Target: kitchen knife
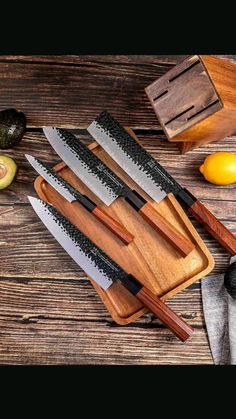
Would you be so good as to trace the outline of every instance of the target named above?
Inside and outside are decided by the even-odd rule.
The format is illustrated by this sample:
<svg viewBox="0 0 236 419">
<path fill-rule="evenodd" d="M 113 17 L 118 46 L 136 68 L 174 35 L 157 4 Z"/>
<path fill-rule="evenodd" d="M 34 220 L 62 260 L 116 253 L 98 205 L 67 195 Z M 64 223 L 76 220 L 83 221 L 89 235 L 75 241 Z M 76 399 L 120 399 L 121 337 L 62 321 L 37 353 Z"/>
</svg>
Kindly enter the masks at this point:
<svg viewBox="0 0 236 419">
<path fill-rule="evenodd" d="M 186 205 L 188 210 L 225 249 L 232 255 L 236 255 L 236 237 L 195 197 L 185 188 L 184 188 L 125 130 L 108 112 L 102 112 L 94 122 L 88 127 L 88 131 L 95 139 L 106 151 L 137 184 L 156 201 L 159 202 L 171 191 L 180 201 Z"/>
<path fill-rule="evenodd" d="M 104 210 L 100 208 L 89 198 L 81 193 L 73 187 L 60 176 L 46 165 L 36 158 L 30 155 L 25 154 L 25 156 L 29 162 L 40 175 L 58 192 L 68 201 L 71 202 L 77 201 L 81 204 L 90 212 L 102 222 L 106 227 L 120 238 L 125 244 L 129 244 L 133 240 L 134 236 L 124 227 L 113 218 L 107 214 Z"/>
<path fill-rule="evenodd" d="M 181 255 L 186 256 L 194 249 L 194 245 L 180 233 L 164 218 L 141 196 L 127 185 L 86 146 L 70 132 L 56 128 L 46 127 L 42 129 L 50 143 L 57 153 L 62 159 L 71 169 L 106 205 L 110 205 L 118 196 L 123 196 L 145 219 L 181 253 Z"/>
<path fill-rule="evenodd" d="M 98 247 L 87 237 L 52 206 L 36 198 L 28 197 L 33 209 L 50 232 L 59 243 L 79 266 L 95 281 L 106 291 L 115 281 L 120 280 L 125 287 L 134 295 L 154 314 L 165 324 L 167 325 L 180 340 L 185 341 L 193 333 L 193 329 L 164 303 L 148 289 L 141 284 L 135 277 L 125 271 L 104 252 Z"/>
</svg>

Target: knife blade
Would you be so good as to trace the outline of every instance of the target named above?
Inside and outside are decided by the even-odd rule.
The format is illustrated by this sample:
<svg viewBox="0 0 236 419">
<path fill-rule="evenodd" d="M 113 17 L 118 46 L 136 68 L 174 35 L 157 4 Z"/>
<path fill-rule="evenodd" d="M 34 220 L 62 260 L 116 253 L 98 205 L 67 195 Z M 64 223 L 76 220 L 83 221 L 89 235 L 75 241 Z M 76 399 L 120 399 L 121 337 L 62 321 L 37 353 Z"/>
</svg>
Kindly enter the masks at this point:
<svg viewBox="0 0 236 419">
<path fill-rule="evenodd" d="M 180 340 L 185 341 L 193 333 L 193 329 L 180 317 L 148 289 L 141 284 L 133 275 L 128 273 L 123 269 L 114 261 L 101 249 L 72 224 L 55 208 L 51 205 L 36 198 L 28 197 L 32 207 L 46 227 L 57 241 L 78 265 L 95 281 L 106 291 L 113 283 L 118 280 L 149 309 L 165 324 L 169 327 L 172 331 Z"/>
<path fill-rule="evenodd" d="M 123 226 L 110 216 L 101 208 L 100 208 L 89 198 L 81 193 L 77 190 L 71 185 L 67 182 L 47 165 L 37 158 L 27 154 L 25 156 L 34 169 L 58 192 L 68 201 L 71 203 L 77 200 L 81 204 L 107 227 L 111 231 L 119 237 L 125 244 L 129 244 L 133 240 L 134 236 Z"/>
<path fill-rule="evenodd" d="M 155 200 L 159 202 L 167 193 L 172 192 L 180 202 L 185 204 L 188 210 L 222 246 L 232 255 L 236 255 L 236 238 L 208 209 L 195 197 L 185 188 L 184 188 L 130 135 L 109 113 L 105 111 L 100 114 L 88 127 L 88 131 L 94 138 L 119 165 L 122 169 L 126 171 L 133 180 L 146 192 Z M 162 196 L 160 192 L 165 192 Z"/>
<path fill-rule="evenodd" d="M 109 205 L 120 196 L 125 198 L 144 219 L 179 251 L 181 255 L 185 257 L 194 249 L 194 245 L 187 239 L 149 204 L 138 192 L 133 190 L 107 166 L 91 151 L 78 139 L 70 132 L 58 128 L 44 127 L 43 130 L 48 140 L 57 153 L 62 159 L 81 180 L 107 205 Z"/>
</svg>

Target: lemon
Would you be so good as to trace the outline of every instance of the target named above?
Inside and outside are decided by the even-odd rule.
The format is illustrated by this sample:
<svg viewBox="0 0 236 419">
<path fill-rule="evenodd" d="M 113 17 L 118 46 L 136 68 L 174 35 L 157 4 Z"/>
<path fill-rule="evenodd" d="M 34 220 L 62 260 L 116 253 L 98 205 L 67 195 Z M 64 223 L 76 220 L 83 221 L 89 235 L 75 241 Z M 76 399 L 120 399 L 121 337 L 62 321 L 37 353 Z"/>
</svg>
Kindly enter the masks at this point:
<svg viewBox="0 0 236 419">
<path fill-rule="evenodd" d="M 236 182 L 236 155 L 232 153 L 228 152 L 216 152 L 206 158 L 204 162 L 199 169 L 207 181 L 214 184 L 219 185 L 227 185 Z"/>
</svg>

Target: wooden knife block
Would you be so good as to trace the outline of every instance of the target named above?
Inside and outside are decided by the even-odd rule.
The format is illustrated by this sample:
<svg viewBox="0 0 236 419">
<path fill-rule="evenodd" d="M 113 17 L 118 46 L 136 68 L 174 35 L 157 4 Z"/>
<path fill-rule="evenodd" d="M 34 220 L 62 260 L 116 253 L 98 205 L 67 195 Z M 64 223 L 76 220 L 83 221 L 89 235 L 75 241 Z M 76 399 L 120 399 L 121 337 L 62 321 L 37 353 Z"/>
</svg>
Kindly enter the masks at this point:
<svg viewBox="0 0 236 419">
<path fill-rule="evenodd" d="M 145 90 L 147 95 L 169 141 L 179 142 L 180 151 L 184 153 L 201 145 L 222 139 L 236 132 L 236 64 L 224 59 L 206 55 L 194 55 L 189 57 L 148 86 Z"/>
</svg>

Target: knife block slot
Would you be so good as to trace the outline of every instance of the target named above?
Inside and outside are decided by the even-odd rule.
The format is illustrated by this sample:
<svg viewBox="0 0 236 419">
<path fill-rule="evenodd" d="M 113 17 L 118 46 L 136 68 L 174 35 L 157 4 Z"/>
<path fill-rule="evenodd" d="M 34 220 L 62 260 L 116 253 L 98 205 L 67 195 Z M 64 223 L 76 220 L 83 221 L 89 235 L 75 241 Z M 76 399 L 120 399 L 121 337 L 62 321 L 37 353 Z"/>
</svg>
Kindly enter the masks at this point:
<svg viewBox="0 0 236 419">
<path fill-rule="evenodd" d="M 165 90 L 165 91 L 157 95 L 153 100 L 155 102 L 156 101 L 163 96 L 168 93 L 168 90 Z"/>
<path fill-rule="evenodd" d="M 187 118 L 187 120 L 190 120 L 195 117 L 199 115 L 206 110 L 213 106 L 219 102 L 218 98 L 217 100 L 205 107 L 194 114 Z"/>
<path fill-rule="evenodd" d="M 194 63 L 190 65 L 185 69 L 181 71 L 174 76 L 169 79 L 169 82 L 172 82 L 173 81 L 182 75 L 186 72 L 193 68 L 194 67 L 201 62 L 200 61 L 198 58 Z"/>
<path fill-rule="evenodd" d="M 145 91 L 160 122 L 168 140 L 186 144 L 180 144 L 180 149 L 184 152 L 205 143 L 219 140 L 232 133 L 236 132 L 236 65 L 226 60 L 211 56 L 201 56 L 195 55 L 188 58 L 181 63 L 175 66 L 164 75 L 146 87 Z"/>
<path fill-rule="evenodd" d="M 183 115 L 186 114 L 186 113 L 194 108 L 194 105 L 191 106 L 185 110 L 174 117 L 165 123 L 165 125 L 168 125 L 169 124 Z M 188 120 L 193 117 L 195 116 L 193 115 L 190 117 L 186 119 Z"/>
</svg>

